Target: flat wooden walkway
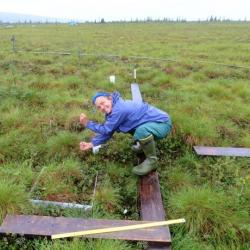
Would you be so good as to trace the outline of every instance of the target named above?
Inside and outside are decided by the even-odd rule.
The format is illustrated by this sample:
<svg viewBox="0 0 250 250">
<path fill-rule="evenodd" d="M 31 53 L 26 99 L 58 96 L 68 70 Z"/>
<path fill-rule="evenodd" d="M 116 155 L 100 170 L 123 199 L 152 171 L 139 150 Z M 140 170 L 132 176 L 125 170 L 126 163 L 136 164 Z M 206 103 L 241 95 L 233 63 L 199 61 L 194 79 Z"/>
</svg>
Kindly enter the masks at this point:
<svg viewBox="0 0 250 250">
<path fill-rule="evenodd" d="M 5 236 L 9 234 L 13 234 L 20 235 L 27 237 L 34 237 L 41 236 L 51 238 L 51 235 L 65 233 L 75 232 L 94 229 L 114 227 L 125 226 L 145 223 L 145 221 L 119 220 L 85 219 L 62 217 L 39 216 L 23 215 L 16 215 L 10 216 L 8 215 L 5 219 L 3 223 L 0 228 L 0 235 Z M 161 227 L 154 227 L 156 228 L 139 229 L 119 232 L 98 234 L 89 235 L 82 237 L 89 238 L 95 238 L 118 239 L 123 240 L 156 242 L 160 243 L 169 241 L 167 237 L 162 230 Z"/>
<path fill-rule="evenodd" d="M 161 221 L 165 220 L 165 211 L 163 206 L 158 177 L 158 172 L 154 171 L 145 176 L 141 177 L 140 180 L 139 189 L 140 201 L 141 219 L 144 221 Z M 161 243 L 157 242 L 149 242 L 149 249 L 154 250 L 170 250 L 171 241 L 171 237 L 169 227 L 165 226 L 159 228 L 161 235 L 164 235 L 167 240 Z"/>
<path fill-rule="evenodd" d="M 154 171 L 145 176 L 140 177 L 139 189 L 140 203 L 141 219 L 145 221 L 162 221 L 166 219 L 165 212 L 163 205 L 160 189 L 160 186 L 158 176 L 158 172 Z M 166 238 L 166 242 L 158 243 L 160 242 L 149 242 L 149 250 L 170 250 L 171 241 L 171 237 L 169 227 L 165 227 L 158 228 L 163 236 L 164 234 Z M 131 86 L 132 100 L 138 102 L 142 102 L 143 99 L 140 92 L 139 85 L 136 83 L 132 83 Z"/>
</svg>

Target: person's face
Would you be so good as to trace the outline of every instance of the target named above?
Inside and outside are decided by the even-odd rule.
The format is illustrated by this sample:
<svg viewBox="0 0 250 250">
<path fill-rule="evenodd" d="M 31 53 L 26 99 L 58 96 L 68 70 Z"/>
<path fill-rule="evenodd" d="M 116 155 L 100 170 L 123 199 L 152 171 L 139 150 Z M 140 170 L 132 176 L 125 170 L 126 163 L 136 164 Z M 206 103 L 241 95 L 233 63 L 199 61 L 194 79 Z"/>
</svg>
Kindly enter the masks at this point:
<svg viewBox="0 0 250 250">
<path fill-rule="evenodd" d="M 95 105 L 98 110 L 105 114 L 107 114 L 111 113 L 112 109 L 112 97 L 101 96 L 97 98 L 96 97 Z"/>
</svg>

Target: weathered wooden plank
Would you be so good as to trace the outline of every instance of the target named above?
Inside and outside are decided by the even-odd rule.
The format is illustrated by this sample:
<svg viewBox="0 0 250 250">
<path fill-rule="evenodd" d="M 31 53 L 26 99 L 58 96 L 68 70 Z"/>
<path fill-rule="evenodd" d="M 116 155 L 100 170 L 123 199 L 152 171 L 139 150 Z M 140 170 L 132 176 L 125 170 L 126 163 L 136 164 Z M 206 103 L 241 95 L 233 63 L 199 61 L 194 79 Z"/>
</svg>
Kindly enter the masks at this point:
<svg viewBox="0 0 250 250">
<path fill-rule="evenodd" d="M 158 221 L 165 220 L 165 213 L 163 205 L 160 191 L 160 187 L 157 172 L 152 172 L 147 175 L 140 178 L 139 190 L 140 200 L 140 204 L 141 218 L 142 220 L 151 221 L 157 220 Z M 162 243 L 156 242 L 149 242 L 149 250 L 170 250 L 171 238 L 170 232 L 168 226 L 159 228 L 161 234 L 167 238 L 167 242 Z M 143 102 L 139 87 L 138 83 L 131 83 L 132 100 L 138 102 Z"/>
<path fill-rule="evenodd" d="M 136 83 L 132 83 L 131 85 L 132 99 L 133 101 L 138 102 L 142 102 L 143 100 L 140 92 L 139 85 Z"/>
<path fill-rule="evenodd" d="M 141 212 L 141 216 L 142 220 L 151 221 L 158 221 L 165 220 L 165 212 L 162 201 L 162 197 L 161 197 L 159 181 L 157 172 L 155 171 L 156 172 L 152 172 L 147 175 L 140 178 L 139 190 L 140 198 Z M 165 235 L 167 239 L 167 241 L 163 243 L 161 243 L 153 242 L 149 243 L 149 249 L 154 250 L 160 249 L 163 250 L 170 250 L 171 238 L 170 232 L 168 227 L 163 227 L 159 228 L 161 235 Z"/>
<path fill-rule="evenodd" d="M 22 235 L 28 237 L 33 237 L 42 236 L 46 237 L 51 238 L 51 235 L 63 233 L 67 233 L 79 231 L 103 228 L 115 227 L 133 225 L 143 223 L 146 221 L 118 220 L 113 220 L 91 219 L 90 220 L 75 218 L 60 217 L 40 216 L 14 215 L 12 216 L 7 216 L 4 221 L 0 228 L 0 235 L 4 235 L 13 234 Z M 98 234 L 85 236 L 83 237 L 88 238 L 99 238 L 116 239 L 136 241 L 160 242 L 168 242 L 168 239 L 165 234 L 162 234 L 162 230 L 159 226 L 159 228 L 153 228 L 141 229 L 119 232 Z"/>
<path fill-rule="evenodd" d="M 250 157 L 250 148 L 245 148 L 227 147 L 214 147 L 198 146 L 194 146 L 194 148 L 195 152 L 199 155 L 216 156 L 226 156 L 243 157 Z"/>
</svg>

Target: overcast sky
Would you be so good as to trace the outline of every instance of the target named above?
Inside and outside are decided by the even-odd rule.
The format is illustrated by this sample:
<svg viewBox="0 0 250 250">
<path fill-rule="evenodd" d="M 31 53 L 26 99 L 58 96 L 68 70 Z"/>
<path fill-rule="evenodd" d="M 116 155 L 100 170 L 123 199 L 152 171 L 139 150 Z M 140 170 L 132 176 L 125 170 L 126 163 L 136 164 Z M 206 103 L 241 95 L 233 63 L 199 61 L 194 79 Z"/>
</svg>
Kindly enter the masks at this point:
<svg viewBox="0 0 250 250">
<path fill-rule="evenodd" d="M 8 12 L 37 15 L 49 17 L 64 18 L 93 21 L 103 18 L 107 21 L 114 20 L 129 20 L 138 18 L 141 19 L 149 17 L 156 19 L 157 18 L 183 18 L 187 20 L 204 20 L 211 16 L 222 18 L 228 18 L 236 20 L 244 20 L 245 19 L 250 20 L 250 0 L 142 0 L 138 1 L 134 0 L 38 0 L 0 0 L 0 12 Z"/>
</svg>

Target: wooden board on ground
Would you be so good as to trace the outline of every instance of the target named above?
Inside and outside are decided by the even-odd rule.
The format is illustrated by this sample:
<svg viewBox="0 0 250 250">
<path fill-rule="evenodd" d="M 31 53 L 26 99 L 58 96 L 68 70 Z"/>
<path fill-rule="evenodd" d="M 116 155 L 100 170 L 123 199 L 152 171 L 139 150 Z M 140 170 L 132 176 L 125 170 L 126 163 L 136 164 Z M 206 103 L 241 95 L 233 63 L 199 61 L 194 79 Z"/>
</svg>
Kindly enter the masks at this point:
<svg viewBox="0 0 250 250">
<path fill-rule="evenodd" d="M 194 146 L 194 148 L 195 152 L 199 155 L 216 156 L 226 156 L 243 157 L 250 157 L 250 148 L 242 148 L 224 147 L 214 147 L 198 146 Z"/>
<path fill-rule="evenodd" d="M 60 217 L 40 216 L 18 215 L 14 215 L 12 216 L 7 216 L 4 221 L 0 228 L 0 235 L 4 236 L 10 234 L 15 234 L 24 236 L 29 237 L 34 237 L 41 236 L 51 238 L 51 235 L 65 233 L 87 230 L 103 228 L 115 227 L 133 225 L 143 223 L 146 221 L 118 220 L 113 220 L 91 219 L 90 220 L 75 218 Z M 168 237 L 162 229 L 162 227 L 142 229 L 110 233 L 106 233 L 84 236 L 86 238 L 96 238 L 119 239 L 124 240 L 139 241 L 158 242 L 160 243 L 169 241 Z"/>
<path fill-rule="evenodd" d="M 152 172 L 147 175 L 140 178 L 139 188 L 140 202 L 141 219 L 147 221 L 161 221 L 165 220 L 165 213 L 162 201 L 162 197 L 161 197 L 159 181 L 157 172 Z M 170 232 L 168 227 L 161 227 L 159 229 L 162 235 L 164 235 L 167 239 L 167 241 L 163 243 L 156 242 L 149 242 L 149 250 L 170 250 L 171 238 Z M 138 83 L 132 83 L 131 86 L 132 97 L 133 101 L 138 102 L 142 102 L 142 98 L 139 87 Z"/>
<path fill-rule="evenodd" d="M 143 100 L 140 92 L 139 85 L 136 83 L 132 83 L 131 86 L 132 100 L 136 102 L 142 102 Z"/>
<path fill-rule="evenodd" d="M 158 174 L 156 171 L 150 173 L 147 175 L 140 178 L 139 191 L 140 197 L 140 201 L 141 219 L 147 221 L 160 221 L 165 220 L 165 212 L 162 201 L 158 176 Z M 154 250 L 158 249 L 161 250 L 170 250 L 171 238 L 170 232 L 168 226 L 159 228 L 160 233 L 166 237 L 167 241 L 163 243 L 155 242 L 149 242 L 149 249 Z"/>
</svg>

